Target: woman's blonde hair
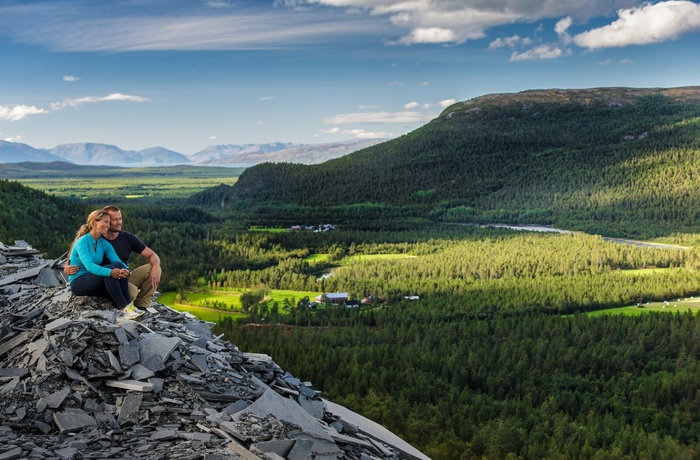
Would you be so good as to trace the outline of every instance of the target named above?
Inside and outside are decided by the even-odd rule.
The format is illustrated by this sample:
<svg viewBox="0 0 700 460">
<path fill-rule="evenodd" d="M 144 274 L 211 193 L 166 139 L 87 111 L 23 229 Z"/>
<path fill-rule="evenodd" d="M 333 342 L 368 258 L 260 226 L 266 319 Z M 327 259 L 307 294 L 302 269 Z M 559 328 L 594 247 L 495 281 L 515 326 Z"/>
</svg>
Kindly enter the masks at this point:
<svg viewBox="0 0 700 460">
<path fill-rule="evenodd" d="M 86 219 L 86 223 L 81 226 L 78 230 L 69 250 L 68 254 L 70 258 L 70 256 L 73 246 L 78 239 L 88 233 L 93 229 L 96 223 L 106 217 L 109 217 L 109 213 L 105 209 L 100 209 L 91 212 Z"/>
</svg>

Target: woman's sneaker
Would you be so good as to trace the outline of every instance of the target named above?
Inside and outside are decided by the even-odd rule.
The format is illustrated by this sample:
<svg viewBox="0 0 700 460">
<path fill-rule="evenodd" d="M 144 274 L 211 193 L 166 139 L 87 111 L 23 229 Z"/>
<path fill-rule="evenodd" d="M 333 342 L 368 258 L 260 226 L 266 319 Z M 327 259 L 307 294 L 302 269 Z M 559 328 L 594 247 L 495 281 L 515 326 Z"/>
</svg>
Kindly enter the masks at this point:
<svg viewBox="0 0 700 460">
<path fill-rule="evenodd" d="M 124 315 L 123 317 L 126 319 L 133 319 L 137 318 L 141 316 L 146 312 L 144 311 L 139 309 L 132 304 L 130 304 L 120 310 Z"/>
</svg>

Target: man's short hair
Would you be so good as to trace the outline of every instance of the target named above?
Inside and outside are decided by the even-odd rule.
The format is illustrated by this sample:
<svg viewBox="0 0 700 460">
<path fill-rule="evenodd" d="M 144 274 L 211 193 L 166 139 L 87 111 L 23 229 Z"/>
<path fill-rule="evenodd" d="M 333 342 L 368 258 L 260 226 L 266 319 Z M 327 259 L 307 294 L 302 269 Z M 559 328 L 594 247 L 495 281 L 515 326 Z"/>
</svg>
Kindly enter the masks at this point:
<svg viewBox="0 0 700 460">
<path fill-rule="evenodd" d="M 102 209 L 107 212 L 121 212 L 119 208 L 116 206 L 112 205 L 108 205 L 102 208 Z"/>
</svg>

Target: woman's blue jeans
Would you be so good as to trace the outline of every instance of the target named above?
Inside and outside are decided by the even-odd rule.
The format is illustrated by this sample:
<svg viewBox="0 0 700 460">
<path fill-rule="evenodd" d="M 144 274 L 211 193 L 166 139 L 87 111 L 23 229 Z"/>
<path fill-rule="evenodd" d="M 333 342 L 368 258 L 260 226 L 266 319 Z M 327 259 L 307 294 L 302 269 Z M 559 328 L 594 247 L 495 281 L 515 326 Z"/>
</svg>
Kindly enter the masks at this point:
<svg viewBox="0 0 700 460">
<path fill-rule="evenodd" d="M 130 301 L 128 286 L 128 279 L 117 279 L 110 277 L 97 276 L 89 272 L 76 278 L 71 282 L 70 286 L 72 294 L 76 295 L 80 295 L 108 297 L 113 301 L 117 308 L 122 308 L 128 305 Z M 113 268 L 124 268 L 121 263 L 111 263 L 102 267 Z"/>
</svg>

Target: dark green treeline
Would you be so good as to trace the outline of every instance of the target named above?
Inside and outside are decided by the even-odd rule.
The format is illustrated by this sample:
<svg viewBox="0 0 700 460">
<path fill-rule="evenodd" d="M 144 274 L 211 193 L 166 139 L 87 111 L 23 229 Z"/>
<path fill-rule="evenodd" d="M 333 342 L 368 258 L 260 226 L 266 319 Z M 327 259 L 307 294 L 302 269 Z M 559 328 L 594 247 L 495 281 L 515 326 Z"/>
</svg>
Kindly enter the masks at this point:
<svg viewBox="0 0 700 460">
<path fill-rule="evenodd" d="M 270 354 L 285 370 L 312 382 L 325 397 L 360 412 L 387 427 L 435 459 L 510 458 L 535 459 L 549 458 L 694 459 L 700 451 L 700 317 L 687 313 L 594 317 L 539 314 L 474 314 L 448 298 L 426 304 L 403 304 L 370 312 L 342 308 L 326 311 L 320 320 L 304 311 L 294 311 L 290 321 L 300 326 L 292 330 L 275 325 L 251 328 L 225 320 L 219 327 L 242 349 Z"/>
</svg>

